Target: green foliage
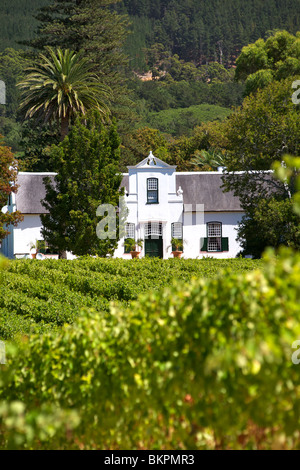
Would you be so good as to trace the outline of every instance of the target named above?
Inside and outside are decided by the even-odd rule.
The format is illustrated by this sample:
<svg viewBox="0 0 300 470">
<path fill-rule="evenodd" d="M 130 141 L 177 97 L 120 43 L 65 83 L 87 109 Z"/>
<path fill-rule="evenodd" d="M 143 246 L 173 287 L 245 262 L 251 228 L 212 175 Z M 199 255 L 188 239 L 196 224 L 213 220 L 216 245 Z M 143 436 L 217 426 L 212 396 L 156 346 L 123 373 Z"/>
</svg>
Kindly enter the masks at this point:
<svg viewBox="0 0 300 470">
<path fill-rule="evenodd" d="M 292 100 L 294 77 L 279 82 L 275 81 L 263 89 L 258 91 L 256 95 L 248 97 L 243 101 L 243 105 L 232 113 L 227 121 L 228 126 L 224 128 L 229 156 L 227 163 L 228 170 L 232 171 L 241 170 L 270 170 L 273 162 L 280 159 L 285 153 L 298 154 L 300 122 L 299 106 L 294 104 Z"/>
<path fill-rule="evenodd" d="M 127 172 L 125 164 L 130 165 L 134 165 L 141 161 L 150 150 L 158 157 L 172 165 L 177 165 L 177 171 L 194 171 L 198 168 L 204 171 L 209 171 L 213 168 L 224 165 L 225 148 L 228 144 L 226 136 L 226 121 L 216 121 L 212 122 L 208 122 L 194 128 L 190 136 L 183 135 L 177 138 L 172 138 L 168 135 L 160 132 L 156 129 L 152 129 L 148 127 L 137 129 L 127 135 L 123 140 L 121 148 L 122 162 L 121 171 Z"/>
<path fill-rule="evenodd" d="M 141 239 L 136 240 L 132 238 L 126 238 L 124 242 L 124 247 L 126 251 L 127 252 L 136 251 L 137 247 L 142 248 L 143 246 L 143 240 Z"/>
<path fill-rule="evenodd" d="M 202 104 L 200 105 L 196 105 L 185 108 L 170 109 L 154 113 L 154 112 L 148 114 L 146 119 L 138 124 L 139 127 L 147 126 L 165 133 L 178 137 L 181 135 L 191 135 L 193 128 L 205 122 L 225 119 L 230 113 L 230 109 L 214 105 Z"/>
<path fill-rule="evenodd" d="M 6 104 L 0 106 L 1 114 L 11 118 L 16 116 L 17 110 L 19 105 L 20 93 L 16 87 L 16 83 L 24 76 L 24 72 L 25 68 L 29 66 L 29 61 L 25 58 L 23 53 L 12 48 L 8 48 L 0 53 L 0 79 L 4 81 L 6 86 Z"/>
<path fill-rule="evenodd" d="M 216 260 L 212 263 L 206 260 L 184 260 L 179 264 L 175 264 L 173 259 L 166 260 L 150 259 L 133 260 L 111 259 L 95 259 L 88 257 L 77 260 L 69 261 L 47 259 L 42 261 L 34 260 L 18 260 L 9 263 L 5 262 L 8 269 L 2 273 L 0 289 L 0 338 L 6 340 L 11 339 L 18 340 L 25 335 L 40 334 L 52 329 L 56 330 L 66 323 L 71 325 L 76 319 L 81 307 L 92 308 L 100 312 L 105 316 L 109 311 L 109 302 L 113 301 L 125 306 L 130 302 L 136 299 L 141 292 L 156 291 L 178 279 L 189 282 L 191 278 L 215 278 L 220 270 L 227 267 L 236 272 L 247 272 L 261 265 L 260 261 L 234 259 L 230 260 Z"/>
<path fill-rule="evenodd" d="M 30 45 L 37 50 L 42 50 L 46 46 L 63 49 L 67 48 L 79 52 L 83 52 L 90 64 L 94 73 L 99 77 L 99 82 L 109 87 L 112 91 L 110 103 L 110 107 L 115 117 L 123 122 L 127 119 L 132 119 L 133 112 L 132 108 L 133 104 L 129 97 L 124 71 L 128 61 L 122 48 L 128 33 L 128 21 L 127 16 L 116 11 L 116 5 L 120 0 L 65 0 L 56 1 L 51 0 L 48 5 L 41 10 L 37 16 L 40 22 L 38 33 Z"/>
<path fill-rule="evenodd" d="M 228 0 L 224 2 L 220 0 L 201 1 L 191 0 L 183 4 L 180 0 L 160 0 L 156 1 L 146 0 L 123 0 L 122 4 L 126 7 L 130 17 L 145 25 L 143 36 L 141 30 L 134 26 L 130 47 L 132 56 L 141 55 L 141 49 L 137 49 L 145 40 L 148 50 L 156 44 L 163 44 L 165 50 L 169 51 L 172 55 L 177 54 L 184 62 L 192 61 L 197 64 L 203 64 L 216 60 L 230 66 L 235 60 L 238 53 L 245 45 L 265 36 L 268 31 L 276 28 L 287 29 L 294 35 L 299 28 L 300 22 L 298 4 L 297 0 L 292 0 L 287 3 L 277 2 L 273 0 L 254 0 L 247 2 L 243 0 Z M 152 25 L 152 30 L 147 26 L 150 20 Z M 134 51 L 133 45 L 136 38 L 136 46 Z M 149 54 L 145 53 L 146 60 Z M 135 66 L 141 65 L 139 61 Z"/>
<path fill-rule="evenodd" d="M 242 107 L 235 110 L 224 125 L 224 130 L 226 153 L 225 161 L 228 172 L 225 176 L 224 181 L 226 190 L 231 190 L 240 198 L 241 204 L 245 212 L 245 216 L 239 226 L 238 237 L 246 253 L 260 256 L 267 246 L 277 247 L 281 244 L 289 245 L 299 249 L 299 217 L 293 213 L 292 204 L 289 199 L 292 188 L 272 177 L 270 172 L 275 161 L 281 161 L 286 153 L 297 155 L 299 151 L 300 125 L 299 106 L 292 102 L 292 88 L 293 78 L 280 81 L 275 81 L 270 85 L 245 99 Z M 243 173 L 237 171 L 242 169 Z"/>
<path fill-rule="evenodd" d="M 289 155 L 285 155 L 282 163 L 275 162 L 273 166 L 277 178 L 283 182 L 289 188 L 294 212 L 300 217 L 300 158 Z"/>
<path fill-rule="evenodd" d="M 167 157 L 165 160 L 170 164 L 177 165 L 177 171 L 194 171 L 198 169 L 202 171 L 210 171 L 214 168 L 215 169 L 219 166 L 224 166 L 226 149 L 228 143 L 226 133 L 226 120 L 224 121 L 217 121 L 205 123 L 200 126 L 195 127 L 190 137 L 186 136 L 182 136 L 169 142 L 167 146 Z"/>
<path fill-rule="evenodd" d="M 274 77 L 272 71 L 270 70 L 260 70 L 250 75 L 247 78 L 245 86 L 245 95 L 249 95 L 254 92 L 269 85 L 270 84 L 274 81 Z"/>
<path fill-rule="evenodd" d="M 173 252 L 174 251 L 183 251 L 183 241 L 184 240 L 173 237 L 172 236 L 171 243 Z"/>
<path fill-rule="evenodd" d="M 60 129 L 57 123 L 49 124 L 51 123 L 40 124 L 38 127 L 34 120 L 26 120 L 22 125 L 22 135 L 20 145 L 23 151 L 23 155 L 18 158 L 19 163 L 23 171 L 51 172 L 53 169 L 50 158 L 50 151 L 51 145 L 58 145 L 60 141 Z"/>
<path fill-rule="evenodd" d="M 6 90 L 5 104 L 0 104 L 0 132 L 4 137 L 5 144 L 12 148 L 12 152 L 20 152 L 22 149 L 21 142 L 22 128 L 19 116 L 17 112 L 18 110 L 20 95 L 19 91 L 16 86 L 16 83 L 23 77 L 26 66 L 28 66 L 28 62 L 21 51 L 18 51 L 11 48 L 7 48 L 2 52 L 0 52 L 0 80 L 4 81 Z"/>
<path fill-rule="evenodd" d="M 0 243 L 8 234 L 10 225 L 16 226 L 24 218 L 19 211 L 12 212 L 11 210 L 1 210 L 5 206 L 7 206 L 9 197 L 11 193 L 16 193 L 18 188 L 17 183 L 17 163 L 14 156 L 11 152 L 10 149 L 3 144 L 2 136 L 0 135 Z"/>
<path fill-rule="evenodd" d="M 127 309 L 112 304 L 109 315 L 84 309 L 73 325 L 64 327 L 57 333 L 48 333 L 32 337 L 30 341 L 21 344 L 16 352 L 7 354 L 7 367 L 1 372 L 1 398 L 4 403 L 1 408 L 1 448 L 102 449 L 241 449 L 299 448 L 299 409 L 298 366 L 292 363 L 293 343 L 300 333 L 298 317 L 298 301 L 300 293 L 300 255 L 284 249 L 277 259 L 272 253 L 266 254 L 262 271 L 257 270 L 243 274 L 233 273 L 230 266 L 211 279 L 190 279 L 187 284 L 175 278 L 173 283 L 162 291 L 152 291 L 142 295 Z M 47 436 L 47 443 L 40 440 L 39 432 L 29 434 L 12 419 L 5 419 L 13 402 L 23 402 L 21 413 L 26 424 L 34 412 L 38 414 L 53 405 L 63 418 L 72 410 L 76 417 L 70 439 L 68 433 L 63 433 L 65 420 Z M 104 269 L 130 269 L 120 260 L 106 261 L 82 260 Z M 161 264 L 161 260 L 139 260 L 127 263 L 136 271 L 149 262 L 152 268 Z M 171 260 L 172 270 L 182 268 L 182 261 Z M 205 264 L 220 269 L 211 260 L 200 260 L 197 265 Z M 16 267 L 32 265 L 18 262 L 12 264 Z M 14 434 L 22 436 L 16 442 Z M 67 265 L 56 261 L 58 267 Z"/>
<path fill-rule="evenodd" d="M 203 150 L 201 151 L 196 151 L 194 156 L 191 161 L 191 162 L 195 167 L 195 169 L 205 170 L 210 171 L 214 171 L 218 170 L 218 168 L 223 166 L 224 164 L 224 160 L 222 154 L 214 150 L 208 150 L 210 151 Z"/>
<path fill-rule="evenodd" d="M 265 199 L 256 199 L 251 208 L 247 208 L 247 215 L 243 217 L 239 226 L 238 235 L 243 254 L 251 254 L 255 257 L 261 257 L 264 249 L 268 246 L 276 248 L 282 245 L 290 246 L 296 249 L 300 248 L 300 217 L 294 213 L 292 200 L 288 198 L 283 200 L 275 197 L 269 197 Z"/>
<path fill-rule="evenodd" d="M 131 81 L 130 84 L 135 94 L 135 100 L 139 103 L 144 100 L 146 104 L 146 108 L 148 112 L 157 112 L 171 108 L 187 108 L 191 106 L 207 104 L 212 105 L 216 105 L 227 108 L 239 105 L 242 100 L 244 86 L 231 80 L 229 81 L 213 81 L 209 83 L 201 81 L 196 81 L 192 79 L 178 81 L 170 80 L 166 79 L 161 79 L 149 81 L 143 81 L 139 80 Z"/>
<path fill-rule="evenodd" d="M 36 254 L 37 253 L 41 251 L 46 249 L 46 242 L 43 240 L 37 240 L 36 238 L 36 241 L 29 244 L 30 250 L 36 250 Z"/>
<path fill-rule="evenodd" d="M 116 231 L 114 239 L 108 235 L 106 239 L 98 238 L 96 229 L 100 220 L 97 214 L 98 205 L 109 204 L 115 207 L 119 205 L 119 198 L 122 194 L 120 187 L 122 176 L 118 171 L 120 154 L 119 149 L 120 142 L 115 125 L 105 127 L 102 123 L 101 116 L 96 110 L 85 116 L 77 119 L 68 136 L 57 146 L 52 146 L 50 156 L 54 169 L 57 173 L 54 184 L 49 177 L 45 177 L 46 195 L 42 205 L 50 212 L 41 216 L 43 225 L 42 234 L 50 246 L 57 248 L 59 252 L 68 251 L 80 256 L 85 254 L 104 256 L 108 253 L 112 254 L 116 247 L 119 236 Z"/>
<path fill-rule="evenodd" d="M 247 95 L 267 86 L 274 80 L 282 80 L 300 74 L 300 67 L 299 63 L 300 53 L 300 40 L 299 33 L 294 36 L 286 31 L 276 31 L 273 35 L 269 36 L 266 40 L 260 39 L 254 43 L 244 47 L 240 55 L 237 60 L 236 77 L 239 80 L 246 80 L 245 94 Z"/>
<path fill-rule="evenodd" d="M 1 255 L 0 256 L 0 270 L 1 270 L 8 266 L 8 260 Z"/>
<path fill-rule="evenodd" d="M 135 239 L 131 238 L 126 238 L 124 242 L 124 248 L 126 252 L 134 251 L 136 247 L 136 243 Z"/>
<path fill-rule="evenodd" d="M 91 65 L 88 59 L 81 54 L 67 49 L 63 51 L 60 49 L 54 50 L 47 46 L 47 55 L 40 54 L 38 64 L 34 67 L 27 68 L 27 74 L 23 80 L 17 84 L 22 91 L 22 100 L 20 104 L 20 109 L 26 119 L 34 118 L 39 122 L 58 122 L 60 126 L 61 140 L 67 135 L 69 128 L 69 124 L 75 119 L 77 115 L 84 114 L 91 109 L 97 110 L 106 117 L 109 112 L 106 101 L 110 94 L 110 90 L 99 82 L 99 78 L 91 70 Z"/>
<path fill-rule="evenodd" d="M 168 141 L 166 136 L 157 129 L 153 129 L 148 127 L 138 128 L 123 136 L 121 147 L 121 166 L 120 170 L 124 172 L 128 172 L 127 166 L 135 165 L 145 158 L 145 156 L 151 151 L 160 158 L 165 161 L 168 156 Z"/>
<path fill-rule="evenodd" d="M 47 0 L 14 0 L 13 2 L 9 0 L 2 0 L 0 7 L 0 14 L 2 22 L 0 37 L 0 52 L 7 48 L 25 48 L 19 43 L 21 42 L 32 39 L 39 22 L 34 17 L 35 11 L 50 2 Z"/>
</svg>

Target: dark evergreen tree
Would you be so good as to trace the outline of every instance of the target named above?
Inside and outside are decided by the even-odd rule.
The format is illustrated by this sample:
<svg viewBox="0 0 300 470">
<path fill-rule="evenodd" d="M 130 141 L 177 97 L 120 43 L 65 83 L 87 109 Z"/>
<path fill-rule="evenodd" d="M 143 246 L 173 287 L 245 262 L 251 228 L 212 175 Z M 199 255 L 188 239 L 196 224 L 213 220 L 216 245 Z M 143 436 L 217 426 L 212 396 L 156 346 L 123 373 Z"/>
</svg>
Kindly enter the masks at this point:
<svg viewBox="0 0 300 470">
<path fill-rule="evenodd" d="M 114 9 L 119 0 L 53 0 L 50 4 L 42 8 L 36 17 L 41 24 L 35 39 L 29 44 L 36 49 L 42 49 L 46 46 L 59 47 L 63 49 L 70 49 L 76 51 L 83 51 L 85 55 L 93 65 L 93 70 L 103 84 L 108 86 L 113 90 L 109 104 L 115 117 L 119 120 L 128 117 L 129 110 L 134 105 L 128 97 L 129 93 L 126 86 L 125 71 L 127 64 L 127 58 L 123 51 L 123 45 L 128 33 L 128 16 L 120 14 Z"/>
<path fill-rule="evenodd" d="M 96 255 L 105 257 L 108 253 L 112 254 L 117 246 L 118 238 L 118 230 L 115 238 L 102 239 L 97 236 L 97 226 L 100 221 L 97 211 L 98 206 L 102 204 L 110 204 L 114 207 L 118 206 L 122 176 L 118 171 L 120 152 L 120 141 L 114 124 L 110 128 L 103 126 L 99 112 L 92 111 L 87 118 L 78 119 L 65 140 L 57 146 L 52 146 L 50 157 L 57 174 L 53 185 L 49 177 L 45 178 L 46 196 L 43 204 L 50 213 L 42 215 L 43 231 L 44 239 L 61 253 L 70 251 L 77 255 Z"/>
</svg>

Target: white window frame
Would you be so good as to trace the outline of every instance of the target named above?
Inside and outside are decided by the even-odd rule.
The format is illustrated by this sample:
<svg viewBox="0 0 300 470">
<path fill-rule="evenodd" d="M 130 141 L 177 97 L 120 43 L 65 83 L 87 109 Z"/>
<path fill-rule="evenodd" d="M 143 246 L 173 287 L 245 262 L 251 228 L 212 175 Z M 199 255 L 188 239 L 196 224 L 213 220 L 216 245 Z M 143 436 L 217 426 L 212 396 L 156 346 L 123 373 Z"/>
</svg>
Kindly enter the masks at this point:
<svg viewBox="0 0 300 470">
<path fill-rule="evenodd" d="M 135 239 L 135 224 L 133 223 L 126 223 L 125 230 L 125 239 L 131 238 Z"/>
<path fill-rule="evenodd" d="M 171 238 L 183 239 L 183 224 L 180 222 L 173 222 L 171 225 Z"/>
<path fill-rule="evenodd" d="M 157 204 L 159 201 L 158 196 L 159 198 L 158 189 L 158 178 L 152 177 L 151 178 L 147 178 L 147 204 Z M 155 201 L 151 201 L 149 198 L 149 197 L 151 193 L 155 193 L 156 197 L 155 196 Z"/>
<path fill-rule="evenodd" d="M 222 250 L 222 223 L 220 222 L 208 222 L 207 225 L 207 252 L 221 252 Z"/>
<path fill-rule="evenodd" d="M 151 236 L 162 236 L 162 222 L 146 222 L 144 228 L 144 234 L 145 238 L 147 238 Z"/>
</svg>

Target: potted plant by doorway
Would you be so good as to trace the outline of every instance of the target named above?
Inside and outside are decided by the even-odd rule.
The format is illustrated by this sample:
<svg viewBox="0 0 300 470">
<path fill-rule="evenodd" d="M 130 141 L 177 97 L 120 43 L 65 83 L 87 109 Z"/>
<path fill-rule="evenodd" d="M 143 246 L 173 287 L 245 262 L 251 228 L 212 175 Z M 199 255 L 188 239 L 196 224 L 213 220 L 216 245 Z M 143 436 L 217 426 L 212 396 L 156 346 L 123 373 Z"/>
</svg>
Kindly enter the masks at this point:
<svg viewBox="0 0 300 470">
<path fill-rule="evenodd" d="M 131 254 L 132 258 L 139 258 L 139 255 L 143 246 L 143 241 L 142 239 L 138 239 L 137 241 L 132 238 L 126 238 L 124 242 L 125 250 Z"/>
<path fill-rule="evenodd" d="M 183 241 L 182 239 L 174 238 L 174 237 L 171 239 L 172 253 L 175 259 L 176 258 L 180 258 L 183 252 Z"/>
<path fill-rule="evenodd" d="M 38 252 L 39 254 L 40 250 L 44 250 L 46 247 L 46 242 L 43 240 L 36 240 L 36 243 L 32 242 L 29 244 L 30 248 L 30 252 L 31 250 L 35 250 L 35 253 L 31 253 L 32 258 L 34 258 L 35 259 Z"/>
</svg>

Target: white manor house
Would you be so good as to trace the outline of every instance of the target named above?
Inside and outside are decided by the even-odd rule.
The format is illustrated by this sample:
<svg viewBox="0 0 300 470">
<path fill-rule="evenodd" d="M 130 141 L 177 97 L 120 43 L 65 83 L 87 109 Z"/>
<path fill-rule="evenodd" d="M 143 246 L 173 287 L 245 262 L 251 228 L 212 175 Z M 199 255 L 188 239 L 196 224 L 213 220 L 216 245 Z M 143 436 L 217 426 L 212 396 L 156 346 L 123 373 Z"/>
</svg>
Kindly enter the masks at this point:
<svg viewBox="0 0 300 470">
<path fill-rule="evenodd" d="M 150 152 L 149 156 L 135 166 L 128 166 L 128 173 L 124 174 L 121 186 L 125 187 L 125 200 L 128 211 L 125 237 L 144 240 L 140 256 L 155 256 L 165 259 L 173 257 L 171 241 L 172 237 L 183 240 L 183 258 L 200 258 L 208 256 L 218 258 L 234 258 L 240 251 L 240 247 L 236 240 L 236 228 L 243 215 L 239 200 L 230 192 L 222 192 L 222 169 L 217 172 L 176 172 L 176 166 L 171 166 L 157 158 Z M 46 213 L 40 201 L 45 197 L 44 176 L 50 176 L 54 179 L 55 173 L 41 173 L 19 172 L 18 177 L 19 192 L 10 195 L 8 206 L 2 209 L 11 211 L 18 210 L 23 214 L 24 220 L 15 227 L 10 227 L 11 232 L 2 242 L 1 253 L 10 258 L 30 257 L 30 243 L 42 239 L 40 214 Z M 132 255 L 124 249 L 124 238 L 119 241 L 114 257 L 130 259 Z M 73 259 L 72 253 L 68 253 L 67 258 Z M 46 254 L 39 257 L 55 256 Z"/>
</svg>

